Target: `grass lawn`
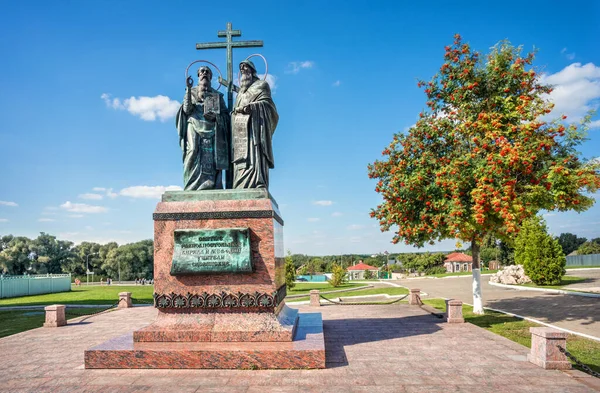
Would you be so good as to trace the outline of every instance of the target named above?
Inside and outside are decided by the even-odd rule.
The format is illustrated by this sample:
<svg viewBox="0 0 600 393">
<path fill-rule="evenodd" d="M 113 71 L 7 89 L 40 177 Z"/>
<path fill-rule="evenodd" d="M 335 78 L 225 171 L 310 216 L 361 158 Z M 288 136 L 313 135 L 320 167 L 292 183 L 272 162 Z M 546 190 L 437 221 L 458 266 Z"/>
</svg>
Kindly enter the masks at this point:
<svg viewBox="0 0 600 393">
<path fill-rule="evenodd" d="M 531 348 L 531 334 L 528 328 L 533 327 L 542 326 L 537 324 L 501 313 L 486 310 L 484 315 L 479 315 L 473 314 L 471 306 L 463 305 L 463 316 L 465 321 L 486 329 L 527 347 Z M 596 372 L 600 372 L 600 342 L 573 335 L 569 335 L 567 339 L 567 349 L 577 358 Z M 423 302 L 445 312 L 445 301 L 441 299 L 427 299 Z"/>
<path fill-rule="evenodd" d="M 287 289 L 287 294 L 290 295 L 308 294 L 312 290 L 328 291 L 337 290 L 348 289 L 366 285 L 364 284 L 353 284 L 347 283 L 340 286 L 336 288 L 332 286 L 327 282 L 320 282 L 318 283 L 297 283 L 293 289 Z"/>
<path fill-rule="evenodd" d="M 563 276 L 561 280 L 561 283 L 557 285 L 537 285 L 533 283 L 521 284 L 521 286 L 533 287 L 553 289 L 563 289 L 563 286 L 571 284 L 576 284 L 584 282 L 588 279 L 574 276 Z"/>
<path fill-rule="evenodd" d="M 72 291 L 58 293 L 18 297 L 14 298 L 0 299 L 0 311 L 2 306 L 17 306 L 38 305 L 61 304 L 85 304 L 89 305 L 100 304 L 107 305 L 116 303 L 119 299 L 118 292 L 131 292 L 135 303 L 140 303 L 135 300 L 141 300 L 143 304 L 145 302 L 153 302 L 153 286 L 149 285 L 139 286 L 112 286 L 72 286 Z"/>
<path fill-rule="evenodd" d="M 372 288 L 361 290 L 351 291 L 340 293 L 324 294 L 322 296 L 328 299 L 334 299 L 340 297 L 344 298 L 352 296 L 381 295 L 379 294 L 398 295 L 403 295 L 408 293 L 408 290 L 406 288 L 396 287 L 385 287 L 381 288 Z M 301 297 L 303 298 L 298 298 L 286 300 L 287 302 L 304 301 L 309 300 L 309 297 Z"/>
<path fill-rule="evenodd" d="M 36 328 L 42 327 L 45 320 L 45 311 L 42 309 L 37 309 L 35 310 L 20 310 L 0 311 L 0 338 Z M 66 310 L 67 314 L 71 312 L 79 314 L 92 314 L 104 309 L 100 308 L 84 308 L 86 309 Z M 67 320 L 78 317 L 67 315 Z"/>
<path fill-rule="evenodd" d="M 468 276 L 472 275 L 472 272 L 458 272 L 454 273 L 447 273 L 433 274 L 425 276 L 426 277 L 439 277 L 460 276 Z M 485 270 L 481 270 L 481 274 L 493 274 L 497 272 L 499 270 L 491 270 L 483 269 Z"/>
</svg>

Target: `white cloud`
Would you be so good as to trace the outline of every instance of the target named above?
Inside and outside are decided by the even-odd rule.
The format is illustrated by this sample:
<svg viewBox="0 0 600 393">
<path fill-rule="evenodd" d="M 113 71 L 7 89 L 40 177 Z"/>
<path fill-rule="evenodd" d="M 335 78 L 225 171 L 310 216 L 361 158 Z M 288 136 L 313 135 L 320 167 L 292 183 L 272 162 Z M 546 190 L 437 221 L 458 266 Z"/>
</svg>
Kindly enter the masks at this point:
<svg viewBox="0 0 600 393">
<path fill-rule="evenodd" d="M 138 116 L 143 120 L 148 121 L 153 121 L 159 119 L 164 122 L 175 116 L 180 106 L 179 101 L 171 100 L 168 96 L 159 95 L 152 97 L 143 96 L 135 97 L 133 96 L 129 98 L 121 100 L 120 98 L 111 98 L 110 94 L 105 93 L 100 96 L 105 102 L 108 107 L 117 110 L 126 110 L 133 115 Z"/>
<path fill-rule="evenodd" d="M 0 222 L 8 222 L 9 220 L 5 218 L 0 218 Z"/>
<path fill-rule="evenodd" d="M 334 87 L 339 87 L 341 85 L 341 81 L 340 80 L 336 80 L 332 85 Z"/>
<path fill-rule="evenodd" d="M 85 226 L 85 229 L 89 231 L 92 231 L 93 229 L 93 227 L 91 226 Z"/>
<path fill-rule="evenodd" d="M 175 191 L 182 190 L 182 188 L 178 186 L 132 186 L 134 187 L 123 188 L 119 193 L 120 195 L 129 197 L 134 198 L 146 198 L 159 199 L 165 191 Z"/>
<path fill-rule="evenodd" d="M 316 201 L 312 201 L 313 205 L 326 206 L 331 206 L 333 203 L 333 201 L 329 200 L 320 200 Z"/>
<path fill-rule="evenodd" d="M 348 240 L 352 243 L 360 243 L 362 240 L 362 238 L 358 236 L 353 236 L 355 237 L 352 237 Z"/>
<path fill-rule="evenodd" d="M 334 212 L 330 215 L 333 217 L 339 217 L 343 215 L 343 213 L 339 212 Z"/>
<path fill-rule="evenodd" d="M 567 49 L 566 47 L 561 50 L 561 54 L 565 56 L 568 60 L 573 60 L 575 57 L 575 53 L 567 53 Z"/>
<path fill-rule="evenodd" d="M 94 193 L 83 193 L 85 194 L 80 194 L 78 197 L 82 199 L 95 200 L 99 200 L 103 199 L 103 195 Z"/>
<path fill-rule="evenodd" d="M 586 115 L 588 111 L 597 109 L 600 105 L 600 67 L 596 66 L 592 63 L 583 65 L 580 63 L 573 63 L 562 70 L 556 73 L 548 75 L 544 74 L 539 77 L 542 83 L 553 85 L 554 89 L 548 98 L 555 104 L 555 106 L 551 116 L 555 118 L 562 114 L 568 115 L 567 121 L 574 122 L 578 121 Z M 594 124 L 599 127 L 600 122 L 595 121 Z"/>
<path fill-rule="evenodd" d="M 45 215 L 57 215 L 57 213 L 55 212 L 44 211 L 40 214 Z"/>
<path fill-rule="evenodd" d="M 17 207 L 18 205 L 17 203 L 10 201 L 0 201 L 0 205 L 8 206 L 13 207 Z"/>
<path fill-rule="evenodd" d="M 102 192 L 106 191 L 106 188 L 102 187 L 95 187 L 91 190 L 98 192 Z"/>
<path fill-rule="evenodd" d="M 290 74 L 297 74 L 303 69 L 308 69 L 313 67 L 315 62 L 311 61 L 297 61 L 288 63 L 285 73 Z"/>
<path fill-rule="evenodd" d="M 49 218 L 42 218 L 38 219 L 38 222 L 53 222 L 56 220 Z"/>
<path fill-rule="evenodd" d="M 85 216 L 81 214 L 70 214 L 72 215 L 68 215 L 68 217 L 73 218 L 82 218 Z"/>
<path fill-rule="evenodd" d="M 111 188 L 106 191 L 106 195 L 110 198 L 114 199 L 114 198 L 118 197 L 118 194 L 112 191 L 113 189 Z"/>
<path fill-rule="evenodd" d="M 596 121 L 591 121 L 589 125 L 591 129 L 592 128 L 600 128 L 600 120 L 594 120 Z"/>
<path fill-rule="evenodd" d="M 312 218 L 308 218 L 307 221 L 310 222 L 316 222 L 320 221 L 320 218 L 310 217 Z"/>
<path fill-rule="evenodd" d="M 61 205 L 60 206 L 61 208 L 74 213 L 100 213 L 107 212 L 108 208 L 101 206 L 90 205 L 86 204 L 74 203 L 68 201 Z"/>
<path fill-rule="evenodd" d="M 274 94 L 277 88 L 278 87 L 277 82 L 278 77 L 272 74 L 268 74 L 266 78 L 266 81 L 269 85 L 272 92 Z M 264 74 L 259 74 L 257 75 L 261 80 L 264 79 Z"/>
<path fill-rule="evenodd" d="M 348 230 L 359 230 L 364 228 L 364 226 L 362 225 L 356 224 L 352 224 L 347 227 Z"/>
</svg>

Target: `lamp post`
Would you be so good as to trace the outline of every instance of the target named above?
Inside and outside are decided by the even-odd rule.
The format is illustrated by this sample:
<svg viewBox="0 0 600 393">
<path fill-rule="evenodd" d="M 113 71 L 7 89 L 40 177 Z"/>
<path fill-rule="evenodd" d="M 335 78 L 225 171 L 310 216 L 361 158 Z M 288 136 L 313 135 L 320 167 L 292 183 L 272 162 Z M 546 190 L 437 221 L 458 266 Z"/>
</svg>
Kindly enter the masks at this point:
<svg viewBox="0 0 600 393">
<path fill-rule="evenodd" d="M 90 275 L 89 266 L 89 256 L 92 255 L 96 255 L 99 253 L 97 252 L 89 254 L 86 255 L 86 285 L 89 286 L 89 273 Z"/>
</svg>

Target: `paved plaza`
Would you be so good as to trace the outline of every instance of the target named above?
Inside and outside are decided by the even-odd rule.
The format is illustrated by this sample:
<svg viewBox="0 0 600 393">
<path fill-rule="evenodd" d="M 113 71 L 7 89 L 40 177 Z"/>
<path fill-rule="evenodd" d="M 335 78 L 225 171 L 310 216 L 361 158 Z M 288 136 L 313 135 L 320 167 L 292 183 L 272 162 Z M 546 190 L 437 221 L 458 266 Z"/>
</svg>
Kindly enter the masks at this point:
<svg viewBox="0 0 600 393">
<path fill-rule="evenodd" d="M 156 309 L 145 307 L 116 310 L 59 328 L 41 328 L 0 339 L 0 349 L 3 359 L 0 375 L 0 392 L 217 392 L 221 393 L 318 392 L 478 392 L 593 392 L 595 379 L 577 371 L 568 372 L 544 370 L 526 361 L 527 348 L 470 324 L 450 325 L 419 307 L 397 304 L 382 306 L 325 306 L 318 308 L 297 305 L 301 312 L 322 312 L 327 354 L 327 368 L 323 370 L 87 370 L 83 368 L 83 351 L 111 338 L 148 325 L 156 315 Z"/>
<path fill-rule="evenodd" d="M 566 329 L 600 338 L 600 298 L 591 298 L 578 296 L 523 290 L 515 290 L 493 286 L 488 283 L 490 276 L 482 276 L 482 290 L 484 307 L 496 309 L 539 320 Z M 411 288 L 419 288 L 431 297 L 457 298 L 465 303 L 473 304 L 472 289 L 472 276 L 466 276 L 456 277 L 439 279 L 426 278 L 420 279 L 406 279 L 393 281 L 399 284 Z M 567 286 L 570 290 L 573 286 L 577 288 L 596 287 L 600 286 L 600 269 L 590 270 L 575 270 L 568 270 L 568 275 L 585 278 L 585 282 Z"/>
</svg>

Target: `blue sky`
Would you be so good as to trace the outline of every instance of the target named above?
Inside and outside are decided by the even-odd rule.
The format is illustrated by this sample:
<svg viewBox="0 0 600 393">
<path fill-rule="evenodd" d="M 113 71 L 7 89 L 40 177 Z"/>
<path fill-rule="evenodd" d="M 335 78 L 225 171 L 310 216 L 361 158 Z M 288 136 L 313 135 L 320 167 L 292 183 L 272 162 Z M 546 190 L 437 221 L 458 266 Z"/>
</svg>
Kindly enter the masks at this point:
<svg viewBox="0 0 600 393">
<path fill-rule="evenodd" d="M 320 254 L 398 252 L 413 251 L 412 247 L 391 244 L 392 233 L 382 233 L 367 213 L 381 201 L 367 175 L 367 164 L 377 159 L 394 134 L 413 125 L 427 100 L 416 84 L 417 78 L 429 79 L 442 64 L 444 49 L 458 32 L 474 48 L 483 52 L 503 38 L 528 50 L 539 49 L 536 64 L 555 88 L 556 113 L 566 113 L 572 121 L 600 103 L 600 52 L 597 41 L 600 34 L 600 7 L 597 2 L 507 1 L 490 5 L 471 2 L 328 1 L 220 2 L 201 3 L 153 1 L 1 2 L 0 7 L 0 174 L 0 233 L 35 237 L 41 230 L 72 241 L 129 242 L 153 237 L 152 213 L 164 187 L 182 185 L 181 155 L 173 116 L 184 94 L 184 69 L 192 60 L 205 59 L 215 63 L 225 72 L 225 50 L 195 51 L 195 43 L 218 41 L 217 34 L 230 20 L 245 40 L 264 40 L 265 47 L 234 50 L 234 64 L 259 51 L 268 59 L 280 121 L 274 137 L 275 169 L 271 171 L 270 191 L 279 203 L 285 223 L 284 246 L 295 253 Z M 600 205 L 582 213 L 557 213 L 546 215 L 551 233 L 572 232 L 585 237 L 600 237 Z M 600 116 L 596 116 L 590 139 L 581 149 L 585 158 L 600 156 Z M 432 250 L 453 249 L 454 239 L 426 248 Z M 257 60 L 259 74 L 265 67 Z"/>
</svg>

